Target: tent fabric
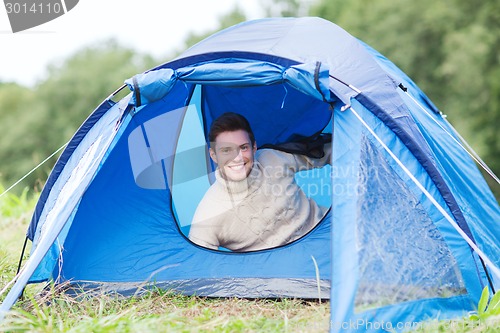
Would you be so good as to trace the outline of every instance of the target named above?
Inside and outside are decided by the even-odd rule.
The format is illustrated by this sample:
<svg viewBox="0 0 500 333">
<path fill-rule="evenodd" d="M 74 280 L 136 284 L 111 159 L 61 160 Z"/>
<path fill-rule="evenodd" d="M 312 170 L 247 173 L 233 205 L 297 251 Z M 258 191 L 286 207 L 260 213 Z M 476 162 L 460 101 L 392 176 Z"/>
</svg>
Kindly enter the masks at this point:
<svg viewBox="0 0 500 333">
<path fill-rule="evenodd" d="M 458 207 L 464 207 L 469 206 L 478 200 L 477 194 L 491 192 L 484 178 L 480 177 L 474 182 L 468 181 L 468 176 L 477 173 L 477 167 L 471 160 L 467 152 L 459 145 L 460 139 L 454 135 L 454 131 L 449 123 L 442 118 L 438 109 L 432 102 L 415 84 L 410 78 L 387 59 L 367 45 L 367 51 L 373 54 L 384 70 L 408 88 L 407 93 L 399 92 L 405 102 L 415 106 L 412 116 L 431 149 L 438 168 L 446 183 L 454 193 L 460 193 L 460 195 L 454 195 Z M 493 195 L 484 195 L 479 198 L 479 206 L 487 209 L 468 210 L 461 210 L 467 221 L 476 221 L 468 225 L 474 238 L 480 238 L 485 245 L 483 249 L 491 259 L 498 257 L 500 228 L 491 228 L 487 225 L 492 221 L 498 221 L 496 212 L 487 213 L 490 209 L 485 207 L 494 207 L 498 205 Z M 447 157 L 448 153 L 457 156 L 452 164 Z M 435 133 L 442 133 L 437 137 Z M 499 266 L 499 260 L 495 264 Z"/>
<path fill-rule="evenodd" d="M 105 100 L 75 134 L 52 171 L 35 210 L 27 235 L 33 242 L 32 253 L 0 309 L 0 317 L 12 306 L 26 283 L 52 280 L 79 288 L 131 294 L 154 285 L 183 293 L 210 296 L 331 298 L 331 331 L 378 331 L 382 322 L 400 332 L 423 320 L 450 318 L 473 310 L 485 285 L 498 289 L 500 277 L 496 275 L 500 264 L 500 208 L 484 179 L 437 108 L 403 72 L 376 51 L 327 20 L 308 18 L 273 18 L 246 22 L 214 34 L 169 62 L 126 80 L 131 93 L 117 103 Z M 284 246 L 246 253 L 207 249 L 190 242 L 187 237 L 195 207 L 213 180 L 215 167 L 208 155 L 207 131 L 215 118 L 228 111 L 242 113 L 252 125 L 258 146 L 285 144 L 324 133 L 333 135 L 331 164 L 321 169 L 298 173 L 295 178 L 308 197 L 331 210 L 306 236 Z"/>
<path fill-rule="evenodd" d="M 243 87 L 269 85 L 284 82 L 297 89 L 304 89 L 304 93 L 331 103 L 328 86 L 329 78 L 329 69 L 320 63 L 296 65 L 286 68 L 270 63 L 259 61 L 247 61 L 243 59 L 222 59 L 222 61 L 208 63 L 176 70 L 164 69 L 137 75 L 125 82 L 134 93 L 132 103 L 138 106 L 156 101 L 167 95 L 177 80 L 181 80 L 187 83 L 193 83 L 231 87 Z"/>
<path fill-rule="evenodd" d="M 115 103 L 109 100 L 106 100 L 96 109 L 75 134 L 59 158 L 48 178 L 36 206 L 32 219 L 32 223 L 30 223 L 27 233 L 27 237 L 32 241 L 33 241 L 37 223 L 40 218 L 39 214 L 41 211 L 46 201 L 49 194 L 48 188 L 50 189 L 59 176 L 66 163 L 87 133 L 95 124 Z"/>
<path fill-rule="evenodd" d="M 392 301 L 396 298 L 400 299 L 399 304 L 387 310 L 394 325 L 407 326 L 422 319 L 424 312 L 402 311 L 409 303 L 424 298 L 433 298 L 439 300 L 426 306 L 440 308 L 441 298 L 452 299 L 456 307 L 447 306 L 447 312 L 440 314 L 440 320 L 455 315 L 472 304 L 464 296 L 467 286 L 469 293 L 480 294 L 482 283 L 473 265 L 461 265 L 473 260 L 469 247 L 441 216 L 435 212 L 430 217 L 427 212 L 433 212 L 432 205 L 419 197 L 421 191 L 407 181 L 397 186 L 390 184 L 403 181 L 406 177 L 397 166 L 379 150 L 375 149 L 377 142 L 359 125 L 353 128 L 353 116 L 346 111 L 346 116 L 337 118 L 335 128 L 339 131 L 348 130 L 351 135 L 345 139 L 361 141 L 362 145 L 355 145 L 344 141 L 342 136 L 334 142 L 342 152 L 353 147 L 358 153 L 342 153 L 338 163 L 333 162 L 333 167 L 342 170 L 346 169 L 351 172 L 340 172 L 333 181 L 337 186 L 349 189 L 354 184 L 362 189 L 357 191 L 341 191 L 342 195 L 333 198 L 334 205 L 331 210 L 342 212 L 333 223 L 333 253 L 340 253 L 333 263 L 333 285 L 338 285 L 338 294 L 332 293 L 332 318 L 336 318 L 337 323 L 369 321 L 373 317 L 379 318 L 380 302 Z M 426 180 L 429 176 L 404 145 L 395 141 L 391 146 L 422 183 L 428 183 L 435 199 L 440 197 L 433 183 Z M 373 123 L 371 127 L 385 140 L 395 136 L 371 114 L 364 112 L 363 119 Z M 446 237 L 448 242 L 458 244 L 451 253 L 442 237 Z M 363 111 L 363 106 L 353 103 L 354 110 Z M 376 307 L 370 306 L 370 302 L 378 302 Z M 359 308 L 366 309 L 361 316 Z M 351 304 L 341 301 L 351 299 Z M 429 268 L 435 273 L 428 274 Z M 370 158 L 362 156 L 368 153 Z M 400 201 L 403 196 L 406 202 Z M 374 293 L 380 296 L 373 298 Z M 353 258 L 352 253 L 358 254 Z M 418 284 L 418 291 L 414 289 Z"/>
</svg>

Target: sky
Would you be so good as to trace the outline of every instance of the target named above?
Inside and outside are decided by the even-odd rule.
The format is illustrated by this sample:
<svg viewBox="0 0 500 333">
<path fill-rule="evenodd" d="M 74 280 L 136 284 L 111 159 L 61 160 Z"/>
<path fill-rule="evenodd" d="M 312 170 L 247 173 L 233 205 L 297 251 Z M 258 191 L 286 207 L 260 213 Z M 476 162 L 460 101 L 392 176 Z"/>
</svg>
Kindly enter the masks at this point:
<svg viewBox="0 0 500 333">
<path fill-rule="evenodd" d="M 61 62 L 82 48 L 112 38 L 116 39 L 121 45 L 133 48 L 139 52 L 153 55 L 157 59 L 164 57 L 166 61 L 173 50 L 182 50 L 183 42 L 190 32 L 204 32 L 218 27 L 218 19 L 238 5 L 249 19 L 261 18 L 260 0 L 80 0 L 76 6 L 65 14 L 46 23 L 21 32 L 13 33 L 9 21 L 5 7 L 0 5 L 0 82 L 13 81 L 30 87 L 43 79 L 48 64 Z"/>
</svg>

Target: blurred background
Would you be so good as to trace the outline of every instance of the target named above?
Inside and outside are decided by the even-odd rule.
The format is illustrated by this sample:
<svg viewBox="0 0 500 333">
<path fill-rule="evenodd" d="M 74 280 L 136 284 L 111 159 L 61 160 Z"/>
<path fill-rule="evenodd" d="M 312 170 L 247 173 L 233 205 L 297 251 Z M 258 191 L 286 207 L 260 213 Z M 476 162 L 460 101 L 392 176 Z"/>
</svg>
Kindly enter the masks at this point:
<svg viewBox="0 0 500 333">
<path fill-rule="evenodd" d="M 68 141 L 82 123 L 100 103 L 121 85 L 125 79 L 168 61 L 190 46 L 217 31 L 246 20 L 267 17 L 318 16 L 333 22 L 382 53 L 413 79 L 498 176 L 500 169 L 500 0 L 486 0 L 475 2 L 464 0 L 380 0 L 376 1 L 354 0 L 214 0 L 152 1 L 106 0 L 106 5 L 96 0 L 82 0 L 75 8 L 63 16 L 26 32 L 11 34 L 6 14 L 2 13 L 0 30 L 0 189 L 8 187 Z M 13 190 L 39 192 L 58 156 L 54 157 Z M 498 184 L 486 176 L 498 199 L 500 192 Z"/>
</svg>

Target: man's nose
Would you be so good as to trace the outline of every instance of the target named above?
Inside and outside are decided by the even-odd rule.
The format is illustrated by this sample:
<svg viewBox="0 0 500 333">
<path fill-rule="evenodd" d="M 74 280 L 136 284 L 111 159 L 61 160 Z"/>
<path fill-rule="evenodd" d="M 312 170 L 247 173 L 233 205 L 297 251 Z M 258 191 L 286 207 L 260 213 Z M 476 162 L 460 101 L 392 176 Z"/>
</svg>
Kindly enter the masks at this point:
<svg viewBox="0 0 500 333">
<path fill-rule="evenodd" d="M 243 160 L 243 155 L 242 150 L 237 148 L 236 151 L 236 155 L 234 159 L 232 159 L 238 161 Z"/>
</svg>

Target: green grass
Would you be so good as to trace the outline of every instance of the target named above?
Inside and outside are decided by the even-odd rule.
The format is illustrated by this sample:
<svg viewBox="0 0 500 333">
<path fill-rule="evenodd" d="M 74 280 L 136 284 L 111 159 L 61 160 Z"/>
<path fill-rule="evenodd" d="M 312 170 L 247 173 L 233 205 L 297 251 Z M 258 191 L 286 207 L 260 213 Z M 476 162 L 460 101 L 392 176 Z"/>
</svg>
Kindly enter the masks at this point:
<svg viewBox="0 0 500 333">
<path fill-rule="evenodd" d="M 96 333 L 127 332 L 269 332 L 327 332 L 329 327 L 329 302 L 295 300 L 291 299 L 275 300 L 217 299 L 179 295 L 159 289 L 153 290 L 142 295 L 128 298 L 108 295 L 74 298 L 67 295 L 54 288 L 42 289 L 44 285 L 28 285 L 23 299 L 19 300 L 0 326 L 0 332 L 44 332 L 48 333 L 65 332 L 92 332 Z M 18 196 L 9 194 L 0 198 L 0 291 L 15 276 L 18 262 L 26 231 L 37 196 L 25 192 Z M 485 333 L 500 332 L 500 296 L 495 296 L 489 304 L 487 294 L 480 303 L 478 312 L 465 319 L 449 321 L 431 321 L 419 326 L 416 332 L 480 332 Z M 5 294 L 1 294 L 0 301 L 4 300 Z M 4 192 L 0 185 L 0 193 Z"/>
<path fill-rule="evenodd" d="M 124 298 L 107 296 L 95 297 L 78 301 L 63 294 L 55 294 L 45 299 L 50 301 L 50 305 L 34 299 L 25 300 L 0 328 L 7 331 L 26 332 L 288 332 L 313 332 L 326 331 L 328 327 L 328 306 L 315 303 L 304 303 L 297 300 L 286 300 L 278 301 L 260 300 L 256 301 L 237 299 L 211 299 L 181 296 L 159 291 L 153 291 L 140 297 Z M 315 329 L 311 326 L 316 321 Z"/>
<path fill-rule="evenodd" d="M 37 199 L 38 195 L 28 195 L 28 191 L 26 188 L 20 196 L 10 193 L 4 194 L 0 199 L 0 290 L 15 276 L 17 269 L 19 259 L 29 221 L 31 217 L 32 211 Z M 4 193 L 4 188 L 0 183 L 0 194 Z"/>
</svg>

